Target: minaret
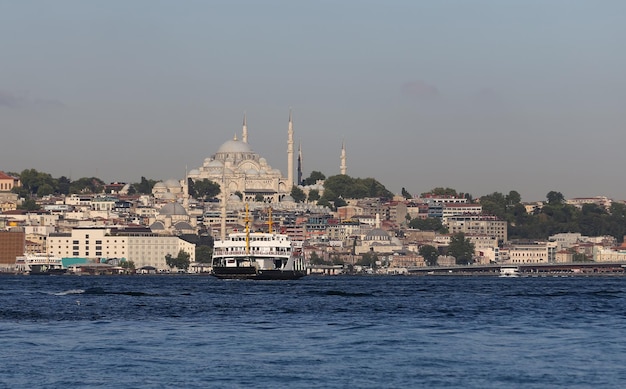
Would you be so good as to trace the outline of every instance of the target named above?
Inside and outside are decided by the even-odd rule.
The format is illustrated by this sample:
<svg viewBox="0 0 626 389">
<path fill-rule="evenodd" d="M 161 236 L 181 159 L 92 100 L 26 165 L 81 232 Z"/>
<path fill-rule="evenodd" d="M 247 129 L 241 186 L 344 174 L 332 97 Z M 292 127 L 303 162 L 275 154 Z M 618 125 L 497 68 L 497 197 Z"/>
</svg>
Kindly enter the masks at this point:
<svg viewBox="0 0 626 389">
<path fill-rule="evenodd" d="M 242 136 L 242 140 L 244 143 L 248 143 L 248 134 L 246 117 L 246 113 L 244 111 L 243 123 Z"/>
<path fill-rule="evenodd" d="M 301 185 L 302 183 L 302 154 L 301 143 L 299 143 L 298 157 L 297 162 L 298 160 L 297 173 L 297 185 Z"/>
<path fill-rule="evenodd" d="M 288 135 L 288 147 L 287 151 L 288 155 L 288 183 L 292 185 L 294 184 L 294 171 L 293 161 L 294 157 L 293 142 L 293 126 L 291 108 L 289 111 Z M 291 190 L 291 188 L 288 189 Z"/>
<path fill-rule="evenodd" d="M 346 175 L 347 170 L 346 161 L 346 151 L 344 142 L 342 141 L 341 160 L 340 170 L 340 174 L 345 175 Z"/>
</svg>

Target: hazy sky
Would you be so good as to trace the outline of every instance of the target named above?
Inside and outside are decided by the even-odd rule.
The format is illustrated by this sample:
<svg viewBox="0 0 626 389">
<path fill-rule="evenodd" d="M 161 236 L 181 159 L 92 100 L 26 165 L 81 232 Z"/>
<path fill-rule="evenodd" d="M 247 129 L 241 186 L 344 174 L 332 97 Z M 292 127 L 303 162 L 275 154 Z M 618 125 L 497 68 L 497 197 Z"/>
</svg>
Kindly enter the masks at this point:
<svg viewBox="0 0 626 389">
<path fill-rule="evenodd" d="M 141 175 L 156 180 L 184 177 L 185 168 L 196 168 L 237 132 L 240 137 L 243 112 L 247 113 L 250 145 L 274 167 L 287 174 L 286 142 L 288 111 L 292 106 L 296 145 L 302 142 L 305 178 L 315 169 L 329 176 L 339 173 L 341 142 L 345 139 L 350 177 L 375 177 L 393 192 L 421 193 L 441 185 L 477 195 L 517 190 L 525 201 L 543 200 L 550 190 L 560 191 L 566 198 L 599 195 L 626 200 L 626 1 L 557 0 L 389 1 L 165 1 L 145 0 L 123 1 L 22 1 L 0 0 L 0 124 L 2 131 L 0 170 L 18 172 L 29 168 L 75 179 L 94 175 L 106 181 L 140 182 Z"/>
</svg>

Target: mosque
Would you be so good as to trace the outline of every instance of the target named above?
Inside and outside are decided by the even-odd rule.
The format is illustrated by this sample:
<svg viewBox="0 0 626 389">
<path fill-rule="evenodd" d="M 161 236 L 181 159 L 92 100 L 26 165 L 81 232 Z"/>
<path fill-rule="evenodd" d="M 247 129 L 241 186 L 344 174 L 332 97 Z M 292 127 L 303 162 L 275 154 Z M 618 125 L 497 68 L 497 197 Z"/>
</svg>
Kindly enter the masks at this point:
<svg viewBox="0 0 626 389">
<path fill-rule="evenodd" d="M 241 140 L 236 136 L 222 144 L 214 155 L 205 159 L 201 167 L 188 171 L 185 179 L 179 181 L 172 179 L 154 184 L 152 192 L 155 199 L 160 204 L 159 213 L 150 218 L 150 228 L 156 233 L 187 233 L 197 227 L 197 220 L 191 214 L 188 179 L 196 181 L 207 179 L 218 184 L 222 190 L 221 209 L 235 211 L 243 209 L 243 204 L 259 204 L 258 200 L 262 199 L 261 204 L 270 204 L 277 209 L 317 212 L 329 211 L 326 207 L 314 204 L 296 203 L 291 196 L 292 187 L 297 184 L 307 195 L 310 190 L 317 190 L 319 194 L 323 194 L 323 182 L 301 187 L 302 179 L 302 148 L 298 148 L 297 171 L 294 178 L 294 136 L 292 115 L 290 110 L 287 137 L 287 178 L 279 170 L 271 167 L 265 158 L 253 151 L 248 142 L 248 132 L 245 113 L 244 115 Z M 347 170 L 345 146 L 342 142 L 340 172 L 345 175 Z"/>
<path fill-rule="evenodd" d="M 283 177 L 281 171 L 270 166 L 266 159 L 253 151 L 248 142 L 248 132 L 245 113 L 244 116 L 241 140 L 236 137 L 223 143 L 214 155 L 205 159 L 201 167 L 189 171 L 187 177 L 195 181 L 208 179 L 220 185 L 224 194 L 229 196 L 237 192 L 242 193 L 242 202 L 254 202 L 257 198 L 262 197 L 264 203 L 276 203 L 292 200 L 290 195 L 293 186 L 301 183 L 302 177 L 302 158 L 301 147 L 298 152 L 297 183 L 294 179 L 294 137 L 292 115 L 290 110 L 287 134 L 287 177 Z M 346 174 L 346 162 L 345 147 L 342 143 L 340 174 Z"/>
</svg>

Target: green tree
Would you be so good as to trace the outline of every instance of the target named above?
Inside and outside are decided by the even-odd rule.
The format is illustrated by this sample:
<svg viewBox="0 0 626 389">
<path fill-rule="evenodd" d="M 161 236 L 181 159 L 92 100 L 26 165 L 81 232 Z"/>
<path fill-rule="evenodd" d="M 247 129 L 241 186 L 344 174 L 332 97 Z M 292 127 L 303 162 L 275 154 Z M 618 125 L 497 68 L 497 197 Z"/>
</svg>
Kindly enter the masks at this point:
<svg viewBox="0 0 626 389">
<path fill-rule="evenodd" d="M 419 218 L 412 219 L 409 223 L 409 228 L 416 229 L 424 231 L 432 231 L 443 232 L 448 230 L 442 225 L 442 222 L 440 218 L 432 217 L 423 219 Z"/>
<path fill-rule="evenodd" d="M 548 204 L 553 205 L 558 204 L 562 204 L 564 201 L 564 197 L 562 193 L 554 191 L 550 191 L 546 196 Z"/>
<path fill-rule="evenodd" d="M 28 198 L 27 198 L 18 206 L 18 210 L 19 209 L 30 211 L 35 211 L 40 209 L 40 206 L 36 203 L 34 199 Z"/>
<path fill-rule="evenodd" d="M 61 176 L 56 180 L 57 184 L 57 190 L 59 194 L 68 195 L 70 192 L 71 180 L 65 176 Z"/>
<path fill-rule="evenodd" d="M 100 193 L 103 191 L 105 184 L 103 181 L 98 178 L 94 177 L 84 177 L 72 182 L 70 186 L 70 193 Z"/>
<path fill-rule="evenodd" d="M 180 250 L 177 257 L 172 257 L 170 253 L 165 256 L 166 264 L 171 268 L 176 268 L 182 270 L 187 270 L 190 264 L 190 255 L 182 250 Z"/>
<path fill-rule="evenodd" d="M 322 257 L 321 257 L 314 251 L 310 254 L 309 261 L 311 265 L 322 265 L 326 264 Z"/>
<path fill-rule="evenodd" d="M 303 190 L 299 188 L 300 187 L 294 185 L 292 188 L 291 192 L 291 196 L 295 201 L 299 203 L 303 202 L 306 198 L 306 195 Z"/>
<path fill-rule="evenodd" d="M 126 272 L 132 272 L 136 269 L 135 264 L 132 260 L 125 260 L 127 261 L 122 261 L 119 266 L 126 270 Z"/>
<path fill-rule="evenodd" d="M 264 198 L 262 194 L 256 194 L 255 197 L 255 201 L 258 202 L 264 202 Z"/>
<path fill-rule="evenodd" d="M 311 202 L 315 202 L 319 200 L 320 199 L 320 195 L 318 190 L 314 189 L 311 189 L 309 192 L 308 197 L 308 201 Z"/>
<path fill-rule="evenodd" d="M 210 180 L 205 178 L 206 179 L 195 181 L 189 178 L 189 192 L 192 197 L 197 199 L 206 201 L 217 196 L 221 193 L 220 185 Z"/>
<path fill-rule="evenodd" d="M 378 256 L 375 252 L 371 251 L 370 252 L 364 253 L 361 257 L 357 262 L 356 264 L 359 265 L 366 267 L 371 267 L 369 268 L 376 269 L 378 260 Z"/>
<path fill-rule="evenodd" d="M 454 189 L 450 188 L 436 187 L 437 188 L 433 188 L 430 192 L 426 192 L 421 194 L 421 197 L 427 197 L 428 195 L 443 196 L 457 196 L 457 191 Z"/>
<path fill-rule="evenodd" d="M 509 192 L 509 193 L 506 197 L 507 205 L 512 206 L 520 203 L 521 201 L 521 196 L 518 191 L 513 190 Z"/>
<path fill-rule="evenodd" d="M 454 257 L 456 261 L 456 264 L 463 265 L 469 264 L 473 263 L 474 245 L 466 238 L 464 233 L 458 233 L 451 236 L 449 245 L 448 250 L 448 254 Z"/>
<path fill-rule="evenodd" d="M 133 184 L 133 185 L 138 193 L 143 194 L 151 194 L 154 186 L 157 182 L 156 180 L 148 179 L 142 176 L 141 179 L 140 183 L 137 183 Z"/>
<path fill-rule="evenodd" d="M 412 199 L 413 196 L 403 187 L 402 188 L 401 193 L 404 198 L 407 199 Z"/>
<path fill-rule="evenodd" d="M 424 245 L 419 248 L 419 253 L 424 259 L 427 266 L 435 266 L 437 265 L 437 261 L 439 254 L 437 248 L 431 245 Z"/>
<path fill-rule="evenodd" d="M 318 171 L 312 171 L 309 177 L 303 180 L 302 182 L 302 186 L 313 185 L 317 183 L 317 181 L 322 181 L 326 179 L 325 175 Z"/>
<path fill-rule="evenodd" d="M 195 258 L 196 262 L 203 263 L 211 263 L 212 259 L 212 248 L 208 246 L 202 245 L 198 246 L 196 246 L 195 254 Z"/>
</svg>

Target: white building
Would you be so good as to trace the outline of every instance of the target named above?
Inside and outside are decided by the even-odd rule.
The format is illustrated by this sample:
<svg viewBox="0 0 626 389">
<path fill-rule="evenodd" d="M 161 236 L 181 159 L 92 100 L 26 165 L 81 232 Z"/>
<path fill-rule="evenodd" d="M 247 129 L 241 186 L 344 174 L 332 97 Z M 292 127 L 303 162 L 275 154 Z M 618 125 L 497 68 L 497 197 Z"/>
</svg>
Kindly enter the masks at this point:
<svg viewBox="0 0 626 389">
<path fill-rule="evenodd" d="M 176 236 L 164 236 L 150 233 L 143 229 L 137 229 L 137 233 L 132 231 L 135 229 L 123 229 L 95 227 L 73 228 L 72 233 L 52 234 L 48 237 L 48 255 L 62 257 L 73 257 L 86 258 L 96 262 L 104 259 L 117 258 L 124 258 L 134 263 L 137 269 L 146 266 L 152 266 L 159 270 L 169 270 L 165 260 L 166 254 L 176 257 L 181 250 L 189 254 L 191 262 L 195 261 L 195 245 L 185 241 Z"/>
</svg>

